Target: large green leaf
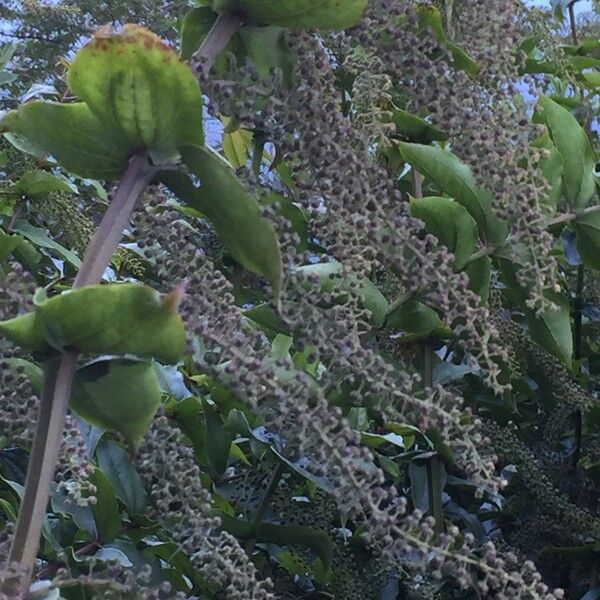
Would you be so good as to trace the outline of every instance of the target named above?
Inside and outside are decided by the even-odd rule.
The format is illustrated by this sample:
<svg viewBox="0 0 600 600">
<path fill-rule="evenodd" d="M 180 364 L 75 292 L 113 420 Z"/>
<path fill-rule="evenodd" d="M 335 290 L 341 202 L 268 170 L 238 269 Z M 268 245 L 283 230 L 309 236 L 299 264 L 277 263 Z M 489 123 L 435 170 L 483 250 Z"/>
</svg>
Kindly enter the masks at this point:
<svg viewBox="0 0 600 600">
<path fill-rule="evenodd" d="M 202 99 L 198 83 L 192 71 L 175 52 L 151 32 L 137 25 L 126 25 L 119 34 L 113 34 L 102 28 L 79 52 L 70 66 L 67 79 L 70 88 L 82 101 L 72 104 L 39 101 L 28 103 L 7 115 L 1 124 L 3 130 L 21 135 L 33 144 L 33 148 L 53 155 L 64 168 L 82 177 L 98 179 L 116 179 L 122 174 L 131 155 L 142 148 L 150 151 L 155 162 L 171 161 L 177 157 L 179 146 L 189 143 L 202 143 Z"/>
<path fill-rule="evenodd" d="M 594 269 L 600 269 L 600 207 L 595 207 L 581 214 L 571 223 L 577 234 L 577 248 L 585 266 Z"/>
<path fill-rule="evenodd" d="M 203 213 L 210 220 L 224 245 L 234 258 L 250 271 L 264 276 L 272 285 L 275 295 L 279 296 L 282 274 L 282 262 L 278 239 L 272 225 L 262 216 L 259 204 L 247 191 L 226 163 L 212 151 L 196 146 L 185 146 L 182 150 L 184 160 L 193 173 L 198 176 L 201 182 L 201 187 L 196 187 L 189 177 L 181 173 L 171 171 L 160 173 L 161 180 L 182 200 Z"/>
<path fill-rule="evenodd" d="M 537 118 L 542 120 L 547 126 L 551 137 L 561 156 L 564 167 L 563 176 L 564 195 L 568 204 L 575 209 L 585 208 L 595 192 L 595 177 L 594 172 L 596 162 L 594 152 L 588 137 L 573 115 L 567 110 L 548 97 L 544 97 L 539 100 L 537 111 Z"/>
<path fill-rule="evenodd" d="M 241 539 L 255 538 L 257 542 L 276 544 L 281 546 L 296 545 L 307 546 L 319 556 L 327 571 L 331 566 L 333 547 L 331 540 L 325 531 L 309 527 L 296 525 L 280 525 L 269 523 L 260 523 L 256 528 L 252 522 L 243 519 L 235 518 L 223 512 L 218 512 L 224 529 Z"/>
<path fill-rule="evenodd" d="M 507 224 L 499 219 L 493 212 L 490 197 L 487 193 L 478 188 L 470 169 L 455 156 L 437 147 L 419 144 L 407 143 L 400 143 L 399 148 L 405 160 L 414 168 L 436 183 L 441 190 L 453 198 L 460 204 L 465 207 L 478 225 L 480 236 L 488 241 L 493 245 L 499 245 L 505 240 L 507 233 Z"/>
<path fill-rule="evenodd" d="M 184 143 L 203 143 L 202 119 L 202 100 L 197 79 L 189 67 L 172 48 L 163 43 L 158 36 L 140 26 L 127 24 L 118 35 L 97 32 L 90 42 L 80 50 L 69 69 L 67 82 L 71 90 L 86 103 L 92 112 L 105 126 L 109 124 L 127 140 L 132 148 L 145 147 L 162 158 L 171 158 Z"/>
<path fill-rule="evenodd" d="M 26 104 L 17 110 L 10 113 L 0 122 L 0 130 L 10 131 L 27 139 L 33 149 L 51 154 L 65 169 L 85 178 L 114 180 L 118 178 L 126 168 L 129 157 L 134 150 L 119 132 L 107 127 L 92 114 L 88 106 L 82 103 L 64 104 L 55 102 L 35 101 Z"/>
<path fill-rule="evenodd" d="M 161 402 L 161 392 L 154 364 L 149 361 L 140 362 L 125 360 L 102 360 L 90 364 L 77 371 L 71 402 L 72 409 L 90 423 L 103 429 L 121 433 L 130 446 L 134 448 L 147 431 Z"/>
<path fill-rule="evenodd" d="M 382 325 L 389 310 L 389 303 L 385 297 L 373 282 L 365 278 L 359 278 L 353 275 L 349 275 L 345 277 L 340 274 L 342 270 L 342 264 L 334 261 L 325 263 L 321 263 L 303 266 L 298 268 L 299 271 L 307 275 L 318 276 L 323 292 L 330 292 L 336 287 L 341 287 L 358 286 L 358 291 L 362 295 L 364 307 L 368 309 L 371 313 L 371 322 L 373 326 L 378 327 Z"/>
<path fill-rule="evenodd" d="M 217 12 L 225 12 L 236 11 L 244 15 L 245 20 L 258 24 L 270 24 L 295 29 L 339 29 L 352 26 L 360 19 L 367 5 L 368 0 L 220 0 L 213 0 L 212 5 Z"/>
<path fill-rule="evenodd" d="M 455 256 L 455 266 L 459 269 L 463 268 L 475 250 L 478 240 L 477 225 L 464 206 L 460 205 L 451 198 L 441 197 L 427 197 L 423 198 L 412 198 L 410 204 L 412 215 L 425 223 L 427 231 L 437 237 Z"/>
<path fill-rule="evenodd" d="M 135 284 L 112 284 L 87 286 L 40 302 L 35 312 L 0 322 L 0 333 L 20 345 L 33 351 L 48 352 L 54 349 L 74 348 L 84 352 L 99 354 L 132 354 L 142 357 L 152 357 L 167 363 L 177 362 L 183 354 L 185 347 L 185 335 L 183 323 L 176 311 L 179 291 L 163 296 L 146 286 Z"/>
</svg>

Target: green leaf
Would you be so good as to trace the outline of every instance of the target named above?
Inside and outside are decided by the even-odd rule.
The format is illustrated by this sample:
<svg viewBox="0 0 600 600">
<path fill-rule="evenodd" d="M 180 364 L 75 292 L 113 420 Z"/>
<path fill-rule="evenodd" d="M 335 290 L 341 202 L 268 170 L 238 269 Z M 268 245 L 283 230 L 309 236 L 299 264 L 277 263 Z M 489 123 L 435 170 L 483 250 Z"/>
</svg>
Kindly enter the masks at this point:
<svg viewBox="0 0 600 600">
<path fill-rule="evenodd" d="M 138 443 L 148 430 L 161 403 L 161 392 L 154 364 L 149 361 L 140 362 L 125 360 L 103 360 L 94 362 L 77 371 L 71 401 L 71 408 L 89 423 L 104 429 L 120 433 L 133 449 Z"/>
<path fill-rule="evenodd" d="M 0 322 L 0 332 L 17 344 L 34 351 L 48 352 L 53 348 L 62 350 L 67 347 L 97 354 L 132 354 L 142 357 L 155 358 L 167 363 L 176 363 L 185 351 L 185 334 L 182 320 L 175 310 L 179 298 L 178 291 L 162 296 L 147 286 L 135 284 L 111 284 L 87 286 L 40 302 L 35 312 L 6 321 Z"/>
<path fill-rule="evenodd" d="M 481 298 L 484 304 L 488 302 L 491 280 L 491 274 L 492 262 L 489 256 L 482 256 L 467 264 L 464 270 L 469 277 L 469 288 L 478 294 Z"/>
<path fill-rule="evenodd" d="M 422 30 L 431 29 L 438 39 L 440 43 L 448 49 L 453 58 L 453 66 L 458 69 L 462 70 L 472 77 L 476 76 L 479 70 L 477 63 L 469 54 L 449 39 L 444 31 L 441 12 L 438 8 L 424 3 L 420 3 L 417 8 L 419 16 L 419 25 Z"/>
<path fill-rule="evenodd" d="M 401 337 L 405 341 L 413 341 L 427 337 L 434 334 L 443 337 L 447 337 L 451 332 L 440 318 L 436 311 L 414 298 L 409 298 L 391 310 L 387 316 L 385 324 L 387 328 L 397 329 L 405 334 Z"/>
<path fill-rule="evenodd" d="M 411 198 L 410 205 L 412 215 L 425 223 L 427 231 L 438 238 L 441 243 L 454 253 L 456 269 L 462 269 L 468 261 L 475 250 L 478 240 L 477 225 L 466 209 L 452 199 L 443 197 L 427 197 L 423 198 Z"/>
<path fill-rule="evenodd" d="M 21 242 L 22 238 L 17 235 L 10 235 L 1 230 L 0 231 L 0 262 L 2 261 L 12 254 L 12 253 L 17 247 Z"/>
<path fill-rule="evenodd" d="M 447 135 L 427 121 L 402 109 L 394 109 L 392 117 L 392 121 L 396 127 L 396 132 L 400 137 L 404 138 L 408 141 L 426 144 L 435 141 L 444 141 L 448 139 Z"/>
<path fill-rule="evenodd" d="M 562 295 L 551 292 L 547 292 L 546 296 L 558 306 L 558 310 L 542 312 L 538 317 L 533 311 L 525 309 L 525 313 L 530 333 L 534 340 L 549 352 L 561 360 L 567 367 L 572 368 L 573 339 L 570 310 L 568 302 Z"/>
<path fill-rule="evenodd" d="M 275 25 L 295 29 L 339 29 L 350 27 L 359 21 L 367 5 L 368 0 L 279 0 L 275 3 L 271 0 L 212 0 L 212 7 L 219 12 L 239 12 L 245 17 L 245 21 L 263 25 Z"/>
<path fill-rule="evenodd" d="M 101 470 L 96 468 L 90 479 L 93 484 L 96 488 L 95 496 L 97 501 L 93 506 L 93 510 L 95 518 L 98 535 L 102 542 L 111 542 L 116 536 L 121 528 L 121 522 L 118 502 L 109 479 Z"/>
<path fill-rule="evenodd" d="M 202 143 L 202 100 L 198 83 L 192 71 L 179 57 L 175 51 L 164 44 L 151 32 L 136 25 L 126 25 L 119 34 L 112 35 L 105 29 L 98 31 L 89 43 L 81 49 L 70 66 L 67 79 L 70 89 L 82 100 L 72 104 L 42 101 L 30 102 L 9 114 L 0 122 L 1 129 L 26 138 L 32 152 L 39 154 L 40 150 L 55 157 L 64 168 L 84 178 L 101 179 L 117 179 L 124 172 L 131 154 L 143 148 L 150 151 L 155 163 L 176 160 L 180 146 L 187 143 Z"/>
<path fill-rule="evenodd" d="M 298 268 L 299 271 L 307 275 L 311 275 L 319 277 L 323 292 L 330 292 L 336 287 L 348 288 L 349 285 L 358 285 L 358 292 L 362 295 L 364 307 L 368 309 L 371 313 L 371 324 L 375 327 L 379 327 L 383 324 L 385 317 L 389 310 L 389 303 L 375 284 L 368 279 L 364 278 L 359 278 L 354 275 L 350 274 L 345 275 L 341 274 L 343 264 L 332 261 L 327 263 L 321 263 L 303 266 Z"/>
<path fill-rule="evenodd" d="M 418 144 L 404 143 L 399 143 L 399 148 L 405 160 L 415 169 L 433 181 L 444 192 L 453 198 L 460 204 L 465 207 L 478 225 L 480 236 L 495 246 L 500 245 L 506 237 L 508 228 L 506 224 L 493 213 L 490 196 L 478 188 L 470 169 L 455 156 L 437 147 Z"/>
<path fill-rule="evenodd" d="M 561 156 L 564 167 L 563 174 L 563 185 L 565 198 L 570 206 L 576 209 L 581 209 L 587 206 L 595 191 L 596 184 L 594 172 L 596 162 L 594 152 L 588 137 L 573 115 L 567 110 L 549 98 L 545 96 L 539 100 L 536 117 L 547 125 L 551 137 Z"/>
<path fill-rule="evenodd" d="M 65 192 L 77 194 L 78 190 L 76 186 L 63 176 L 55 175 L 46 171 L 40 170 L 34 170 L 24 173 L 15 185 L 15 189 L 27 195 L 45 194 L 51 192 Z"/>
<path fill-rule="evenodd" d="M 118 499 L 126 505 L 130 514 L 142 514 L 147 504 L 147 495 L 140 476 L 133 465 L 130 458 L 121 446 L 112 441 L 100 440 L 96 450 L 96 455 L 99 467 L 110 480 Z"/>
<path fill-rule="evenodd" d="M 258 543 L 270 543 L 282 546 L 297 545 L 306 546 L 315 552 L 323 562 L 326 570 L 330 570 L 333 551 L 333 545 L 327 533 L 323 530 L 297 525 L 279 525 L 268 523 L 262 523 L 255 529 L 253 523 L 246 520 L 233 517 L 219 510 L 218 515 L 221 519 L 223 528 L 230 533 L 242 539 L 255 538 Z"/>
<path fill-rule="evenodd" d="M 108 34 L 103 30 L 97 32 L 89 43 L 81 49 L 70 66 L 67 80 L 69 87 L 89 108 L 102 124 L 120 133 L 132 149 L 146 148 L 162 159 L 171 159 L 182 145 L 203 142 L 202 120 L 202 100 L 197 79 L 187 64 L 181 60 L 177 53 L 150 31 L 137 25 L 126 24 L 119 34 Z"/>
<path fill-rule="evenodd" d="M 577 235 L 577 248 L 585 266 L 594 269 L 600 269 L 600 207 L 595 207 L 577 216 L 571 223 Z"/>
<path fill-rule="evenodd" d="M 264 276 L 272 285 L 275 296 L 279 296 L 282 274 L 282 262 L 278 239 L 272 225 L 262 216 L 259 204 L 246 190 L 234 173 L 220 157 L 211 151 L 197 146 L 186 146 L 182 150 L 184 160 L 193 173 L 199 177 L 201 182 L 201 188 L 195 187 L 190 178 L 179 172 L 162 172 L 160 178 L 180 199 L 203 213 L 210 220 L 224 245 L 234 258 L 248 270 Z"/>
<path fill-rule="evenodd" d="M 203 399 L 202 403 L 204 415 L 206 448 L 206 455 L 216 475 L 222 475 L 226 469 L 233 436 L 225 429 L 224 424 L 219 414 L 209 402 Z"/>
<path fill-rule="evenodd" d="M 65 169 L 81 177 L 87 178 L 113 180 L 118 179 L 126 168 L 130 155 L 136 149 L 129 145 L 119 132 L 104 126 L 91 112 L 87 105 L 82 103 L 64 104 L 55 102 L 33 101 L 10 113 L 0 122 L 0 131 L 10 131 L 25 139 L 27 151 L 36 155 L 47 153 L 52 155 Z"/>
<path fill-rule="evenodd" d="M 548 156 L 540 160 L 539 166 L 544 176 L 549 183 L 551 188 L 548 195 L 541 198 L 544 202 L 541 207 L 549 217 L 554 215 L 562 196 L 563 180 L 563 163 L 561 155 L 556 146 L 551 139 L 547 127 L 544 132 L 538 139 L 533 142 L 532 146 L 536 148 L 540 148 L 544 149 L 548 152 Z"/>
<path fill-rule="evenodd" d="M 27 222 L 19 219 L 13 226 L 13 231 L 20 234 L 38 247 L 49 249 L 55 252 L 69 263 L 76 268 L 81 267 L 81 261 L 77 255 L 72 251 L 66 248 L 53 240 L 44 229 L 34 226 Z"/>
</svg>

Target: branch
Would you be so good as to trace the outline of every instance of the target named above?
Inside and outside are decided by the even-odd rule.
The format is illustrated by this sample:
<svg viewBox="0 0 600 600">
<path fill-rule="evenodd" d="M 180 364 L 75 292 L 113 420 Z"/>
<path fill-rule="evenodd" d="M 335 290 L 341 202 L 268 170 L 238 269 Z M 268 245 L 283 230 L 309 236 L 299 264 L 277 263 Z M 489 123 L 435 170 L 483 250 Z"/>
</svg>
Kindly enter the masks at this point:
<svg viewBox="0 0 600 600">
<path fill-rule="evenodd" d="M 207 74 L 214 65 L 216 59 L 224 49 L 242 24 L 242 20 L 241 16 L 231 13 L 224 13 L 219 16 L 216 21 L 192 59 L 192 66 L 195 72 L 199 75 Z"/>
<path fill-rule="evenodd" d="M 65 419 L 70 399 L 73 380 L 77 366 L 77 355 L 67 352 L 62 354 L 57 369 L 56 360 L 46 363 L 40 410 L 34 442 L 30 457 L 24 494 L 9 557 L 9 563 L 18 563 L 25 569 L 26 575 L 20 578 L 20 582 L 11 581 L 4 587 L 3 592 L 14 592 L 17 585 L 20 594 L 25 595 L 28 590 L 39 546 L 39 542 L 50 494 L 50 490 L 59 456 Z M 79 272 L 73 285 L 73 289 L 100 282 L 103 274 L 117 247 L 137 201 L 151 180 L 155 170 L 150 164 L 146 152 L 136 154 L 132 157 L 112 200 L 89 247 Z"/>
<path fill-rule="evenodd" d="M 107 210 L 88 248 L 81 267 L 74 282 L 73 289 L 100 282 L 105 271 L 117 247 L 137 200 L 150 182 L 155 172 L 149 163 L 147 153 L 140 153 L 133 156 L 116 193 Z"/>
</svg>

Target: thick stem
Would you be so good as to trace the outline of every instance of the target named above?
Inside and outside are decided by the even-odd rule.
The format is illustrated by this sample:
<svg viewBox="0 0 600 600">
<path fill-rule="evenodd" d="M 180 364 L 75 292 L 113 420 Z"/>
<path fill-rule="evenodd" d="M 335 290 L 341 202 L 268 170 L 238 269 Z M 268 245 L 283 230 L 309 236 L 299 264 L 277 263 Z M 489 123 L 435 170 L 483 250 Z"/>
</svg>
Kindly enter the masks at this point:
<svg viewBox="0 0 600 600">
<path fill-rule="evenodd" d="M 197 73 L 202 75 L 207 74 L 214 65 L 216 59 L 225 48 L 242 23 L 242 18 L 238 15 L 230 13 L 225 13 L 220 15 L 209 32 L 198 50 L 194 55 L 192 61 L 193 68 Z"/>
<path fill-rule="evenodd" d="M 429 511 L 435 522 L 434 529 L 437 536 L 444 531 L 444 522 L 442 496 L 441 477 L 441 464 L 438 456 L 434 456 L 428 459 L 426 467 L 427 471 L 429 506 Z"/>
<path fill-rule="evenodd" d="M 62 441 L 62 434 L 70 397 L 73 380 L 77 365 L 77 355 L 72 353 L 63 353 L 57 366 L 55 361 L 49 362 L 45 369 L 45 375 L 35 438 L 29 462 L 26 484 L 9 558 L 9 563 L 19 563 L 28 573 L 18 584 L 18 590 L 21 595 L 27 594 L 37 553 L 51 487 Z M 152 179 L 154 169 L 150 166 L 147 153 L 136 153 L 131 159 L 118 188 L 89 247 L 73 287 L 76 288 L 99 282 L 116 249 L 138 199 Z M 4 588 L 5 593 L 15 593 L 14 581 Z"/>
<path fill-rule="evenodd" d="M 577 275 L 576 293 L 574 307 L 574 326 L 573 339 L 574 356 L 575 360 L 580 360 L 582 355 L 582 324 L 583 316 L 582 312 L 584 279 L 584 266 L 582 264 L 578 266 Z M 582 414 L 580 410 L 576 410 L 574 417 L 574 448 L 571 465 L 572 471 L 576 470 L 581 453 L 582 433 Z"/>
<path fill-rule="evenodd" d="M 106 212 L 88 248 L 80 270 L 73 284 L 73 289 L 100 282 L 105 271 L 122 237 L 123 231 L 129 221 L 134 207 L 138 199 L 154 175 L 155 170 L 150 166 L 147 153 L 136 153 L 132 158 L 117 191 Z"/>
<path fill-rule="evenodd" d="M 62 441 L 62 432 L 71 393 L 72 383 L 77 363 L 76 356 L 72 354 L 63 354 L 57 369 L 54 361 L 46 365 L 37 428 L 28 468 L 25 489 L 8 562 L 22 564 L 27 570 L 28 576 L 21 579 L 18 592 L 23 596 L 27 593 L 31 576 L 37 553 L 51 487 Z"/>
</svg>

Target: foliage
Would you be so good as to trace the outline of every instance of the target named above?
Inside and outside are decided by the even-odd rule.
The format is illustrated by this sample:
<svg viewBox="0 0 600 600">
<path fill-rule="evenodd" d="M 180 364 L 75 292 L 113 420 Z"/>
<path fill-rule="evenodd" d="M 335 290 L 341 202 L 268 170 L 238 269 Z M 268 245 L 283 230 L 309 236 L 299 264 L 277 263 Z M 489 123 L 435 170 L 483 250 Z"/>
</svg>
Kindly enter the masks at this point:
<svg viewBox="0 0 600 600">
<path fill-rule="evenodd" d="M 554 2 L 543 12 L 517 0 L 447 0 L 429 3 L 392 0 L 211 0 L 168 2 L 4 1 L 0 82 L 0 309 L 0 584 L 2 597 L 78 600 L 101 598 L 301 599 L 596 598 L 599 590 L 600 380 L 600 209 L 597 186 L 600 61 L 595 19 L 573 22 L 572 2 Z"/>
</svg>

